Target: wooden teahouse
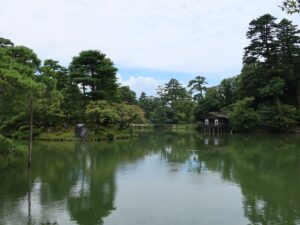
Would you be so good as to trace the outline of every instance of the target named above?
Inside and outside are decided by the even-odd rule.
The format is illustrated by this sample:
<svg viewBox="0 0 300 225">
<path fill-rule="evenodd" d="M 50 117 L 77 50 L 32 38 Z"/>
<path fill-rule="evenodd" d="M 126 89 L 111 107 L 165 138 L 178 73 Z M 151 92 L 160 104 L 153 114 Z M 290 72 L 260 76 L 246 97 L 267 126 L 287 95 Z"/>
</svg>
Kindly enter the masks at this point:
<svg viewBox="0 0 300 225">
<path fill-rule="evenodd" d="M 208 132 L 210 135 L 211 133 L 213 134 L 222 132 L 228 129 L 229 123 L 229 117 L 226 113 L 220 112 L 211 112 L 207 114 L 202 123 L 204 131 L 204 133 Z"/>
</svg>

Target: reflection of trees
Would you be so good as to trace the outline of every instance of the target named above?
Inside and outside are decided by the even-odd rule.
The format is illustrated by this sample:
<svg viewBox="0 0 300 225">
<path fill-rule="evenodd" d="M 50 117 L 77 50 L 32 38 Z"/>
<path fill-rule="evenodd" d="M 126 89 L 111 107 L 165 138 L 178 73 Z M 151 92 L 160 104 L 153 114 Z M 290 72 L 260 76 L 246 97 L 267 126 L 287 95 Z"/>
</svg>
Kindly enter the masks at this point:
<svg viewBox="0 0 300 225">
<path fill-rule="evenodd" d="M 40 219 L 33 216 L 32 224 L 51 221 L 51 212 L 46 208 L 55 208 L 55 204 L 63 203 L 71 219 L 80 224 L 101 224 L 104 217 L 108 216 L 115 208 L 114 201 L 117 188 L 115 178 L 116 172 L 119 166 L 139 160 L 151 152 L 161 154 L 162 158 L 171 164 L 188 166 L 189 171 L 198 172 L 203 168 L 220 173 L 223 179 L 234 182 L 239 185 L 244 196 L 245 215 L 250 219 L 253 224 L 296 224 L 300 219 L 300 179 L 299 175 L 300 169 L 300 140 L 291 136 L 252 136 L 218 137 L 218 145 L 215 145 L 215 137 L 204 137 L 200 134 L 192 133 L 153 132 L 141 134 L 139 139 L 128 141 L 121 141 L 109 144 L 103 143 L 36 143 L 33 159 L 31 192 L 35 199 L 37 194 L 39 203 L 42 207 Z M 1 182 L 0 195 L 0 223 L 5 212 L 17 212 L 17 219 L 27 221 L 26 215 L 22 211 L 20 201 L 26 200 L 28 195 L 28 175 L 23 163 L 1 171 Z"/>
<path fill-rule="evenodd" d="M 253 223 L 270 224 L 295 224 L 300 218 L 300 194 L 299 190 L 300 180 L 299 176 L 300 166 L 300 143 L 297 138 L 280 136 L 271 138 L 258 136 L 254 138 L 244 138 L 234 139 L 231 143 L 230 148 L 230 152 L 236 166 L 236 173 L 235 178 L 240 185 L 245 198 L 244 202 L 245 206 L 245 213 Z"/>
<path fill-rule="evenodd" d="M 244 204 L 246 216 L 255 224 L 295 224 L 300 218 L 300 194 L 299 190 L 300 180 L 299 176 L 300 166 L 300 142 L 295 138 L 291 137 L 287 138 L 283 136 L 274 137 L 266 136 L 238 136 L 231 139 L 226 152 L 201 152 L 200 157 L 206 164 L 209 169 L 219 171 L 224 178 L 239 184 L 244 195 Z"/>
<path fill-rule="evenodd" d="M 219 172 L 223 179 L 237 183 L 241 188 L 244 198 L 245 215 L 251 220 L 253 224 L 296 224 L 300 219 L 300 179 L 299 175 L 300 169 L 300 141 L 297 137 L 280 135 L 276 136 L 264 135 L 251 135 L 247 136 L 243 135 L 232 137 L 228 136 L 214 137 L 205 137 L 195 134 L 176 134 L 159 135 L 155 136 L 156 142 L 161 143 L 160 147 L 162 154 L 169 162 L 182 163 L 190 162 L 195 160 L 193 154 L 197 153 L 197 158 L 200 166 L 193 171 L 201 172 L 201 165 L 209 170 Z M 218 137 L 218 144 L 214 141 Z"/>
<path fill-rule="evenodd" d="M 0 189 L 0 198 L 5 200 L 4 195 L 9 201 L 0 201 L 0 223 L 6 212 L 12 212 L 21 216 L 14 218 L 3 218 L 10 221 L 17 220 L 16 223 L 24 223 L 28 221 L 27 214 L 22 208 L 22 203 L 32 202 L 34 199 L 39 201 L 31 204 L 40 204 L 34 207 L 40 207 L 39 215 L 32 215 L 32 224 L 50 223 L 55 225 L 55 219 L 52 214 L 53 212 L 48 208 L 56 208 L 57 204 L 66 204 L 68 212 L 71 218 L 79 224 L 101 224 L 103 218 L 110 214 L 111 211 L 115 209 L 114 204 L 114 200 L 116 191 L 115 176 L 119 163 L 128 163 L 143 157 L 148 150 L 148 146 L 135 140 L 133 141 L 122 141 L 108 144 L 104 143 L 35 143 L 35 147 L 31 179 L 32 181 L 28 192 L 28 174 L 24 164 L 14 165 L 14 168 L 7 168 L 7 173 L 1 173 L 1 182 L 5 184 Z"/>
</svg>

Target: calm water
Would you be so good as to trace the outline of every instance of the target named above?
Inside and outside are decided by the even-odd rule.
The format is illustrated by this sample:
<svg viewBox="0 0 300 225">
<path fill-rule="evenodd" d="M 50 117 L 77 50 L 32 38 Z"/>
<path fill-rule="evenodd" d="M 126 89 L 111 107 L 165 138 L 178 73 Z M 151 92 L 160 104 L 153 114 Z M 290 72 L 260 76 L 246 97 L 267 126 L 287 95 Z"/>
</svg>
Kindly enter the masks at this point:
<svg viewBox="0 0 300 225">
<path fill-rule="evenodd" d="M 300 136 L 274 136 L 262 135 L 258 136 L 240 135 L 232 137 L 228 136 L 207 138 L 197 133 L 143 133 L 138 139 L 113 143 L 35 143 L 33 155 L 33 167 L 30 174 L 23 163 L 0 170 L 0 225 L 37 224 L 53 224 L 66 225 L 70 224 L 91 225 L 97 224 L 114 225 L 193 225 L 197 224 L 210 225 L 285 224 L 300 224 Z"/>
</svg>

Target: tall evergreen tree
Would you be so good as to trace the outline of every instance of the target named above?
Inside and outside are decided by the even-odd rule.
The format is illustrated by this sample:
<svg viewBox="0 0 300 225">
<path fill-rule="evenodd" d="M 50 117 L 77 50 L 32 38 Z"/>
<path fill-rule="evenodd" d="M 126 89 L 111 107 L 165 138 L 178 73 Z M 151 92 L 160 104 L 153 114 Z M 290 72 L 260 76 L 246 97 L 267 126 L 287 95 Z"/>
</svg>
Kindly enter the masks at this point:
<svg viewBox="0 0 300 225">
<path fill-rule="evenodd" d="M 276 58 L 276 50 L 277 48 L 275 40 L 276 38 L 276 18 L 269 14 L 266 14 L 254 20 L 250 23 L 249 31 L 247 33 L 247 37 L 250 41 L 250 45 L 245 48 L 244 58 L 243 59 L 246 64 L 260 62 L 270 66 L 275 62 Z"/>
<path fill-rule="evenodd" d="M 296 100 L 299 110 L 300 108 L 300 50 L 300 31 L 297 26 L 292 24 L 292 22 L 284 18 L 278 25 L 277 30 L 278 53 L 278 57 L 279 61 L 278 66 L 281 71 L 282 75 L 287 82 L 287 87 L 288 97 L 291 97 L 293 99 L 298 99 Z M 294 98 L 296 92 L 297 97 Z"/>
<path fill-rule="evenodd" d="M 117 70 L 114 66 L 112 61 L 106 57 L 106 55 L 97 50 L 88 50 L 86 51 L 82 51 L 78 56 L 74 57 L 71 63 L 70 68 L 70 74 L 72 81 L 77 84 L 81 85 L 83 93 L 85 100 L 88 96 L 93 100 L 115 100 L 117 93 L 117 87 L 118 89 L 116 74 Z"/>
<path fill-rule="evenodd" d="M 196 77 L 196 78 L 190 81 L 189 82 L 188 87 L 190 88 L 190 92 L 195 95 L 193 97 L 195 101 L 199 101 L 199 100 L 203 99 L 204 94 L 207 89 L 204 85 L 208 83 L 205 81 L 205 77 L 199 76 Z"/>
</svg>

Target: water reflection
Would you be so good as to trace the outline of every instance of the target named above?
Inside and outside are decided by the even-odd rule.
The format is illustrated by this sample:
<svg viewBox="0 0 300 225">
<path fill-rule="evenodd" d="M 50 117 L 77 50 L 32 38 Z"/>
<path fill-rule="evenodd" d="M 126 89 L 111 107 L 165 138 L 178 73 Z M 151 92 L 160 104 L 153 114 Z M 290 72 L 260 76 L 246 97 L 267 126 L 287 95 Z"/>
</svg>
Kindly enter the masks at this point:
<svg viewBox="0 0 300 225">
<path fill-rule="evenodd" d="M 222 180 L 239 187 L 243 197 L 242 201 L 244 214 L 239 216 L 245 216 L 250 224 L 300 224 L 300 147 L 300 142 L 298 136 L 271 136 L 265 135 L 245 136 L 241 135 L 235 136 L 206 137 L 197 133 L 164 133 L 155 132 L 151 133 L 143 133 L 139 139 L 118 142 L 109 144 L 101 143 L 35 143 L 33 167 L 30 175 L 24 168 L 24 163 L 12 165 L 0 171 L 1 184 L 0 193 L 0 224 L 78 224 L 83 225 L 104 224 L 105 219 L 118 210 L 117 197 L 118 189 L 123 187 L 117 185 L 120 178 L 120 172 L 125 172 L 128 166 L 138 164 L 142 166 L 146 158 L 159 156 L 160 162 L 152 165 L 155 177 L 166 171 L 155 170 L 156 167 L 162 168 L 171 174 L 179 174 L 196 179 L 195 175 L 199 176 L 207 171 L 218 174 Z M 176 187 L 167 187 L 177 191 Z M 130 201 L 125 204 L 130 208 Z M 135 167 L 130 172 L 134 171 L 139 170 Z M 223 196 L 227 195 L 225 187 Z M 164 187 L 165 183 L 158 184 Z M 146 207 L 139 210 L 147 210 Z"/>
</svg>

